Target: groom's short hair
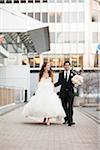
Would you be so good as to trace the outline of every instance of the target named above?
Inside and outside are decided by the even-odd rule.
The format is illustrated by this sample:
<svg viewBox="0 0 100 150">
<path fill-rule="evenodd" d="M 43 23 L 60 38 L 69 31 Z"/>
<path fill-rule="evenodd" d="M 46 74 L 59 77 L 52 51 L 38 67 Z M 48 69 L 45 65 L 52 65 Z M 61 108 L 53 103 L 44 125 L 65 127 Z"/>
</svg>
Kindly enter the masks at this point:
<svg viewBox="0 0 100 150">
<path fill-rule="evenodd" d="M 64 63 L 64 67 L 66 63 L 69 63 L 70 66 L 70 62 L 69 61 L 65 61 Z"/>
</svg>

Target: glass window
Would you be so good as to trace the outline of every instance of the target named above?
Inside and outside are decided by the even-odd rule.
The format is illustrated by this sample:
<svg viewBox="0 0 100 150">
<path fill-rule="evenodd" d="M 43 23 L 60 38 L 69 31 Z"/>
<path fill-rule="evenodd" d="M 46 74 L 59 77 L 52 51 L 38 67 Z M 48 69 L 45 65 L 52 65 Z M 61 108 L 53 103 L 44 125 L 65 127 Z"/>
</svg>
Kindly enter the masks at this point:
<svg viewBox="0 0 100 150">
<path fill-rule="evenodd" d="M 55 21 L 55 13 L 49 13 L 49 22 L 54 23 Z"/>
<path fill-rule="evenodd" d="M 33 3 L 33 0 L 28 0 L 28 3 Z"/>
<path fill-rule="evenodd" d="M 56 43 L 62 43 L 63 41 L 63 33 L 61 32 L 57 32 L 56 35 Z"/>
<path fill-rule="evenodd" d="M 0 3 L 4 3 L 5 1 L 4 0 L 0 0 Z"/>
<path fill-rule="evenodd" d="M 49 3 L 55 3 L 55 0 L 49 0 Z"/>
<path fill-rule="evenodd" d="M 15 0 L 12 2 L 16 3 L 19 3 L 19 0 Z"/>
<path fill-rule="evenodd" d="M 54 32 L 50 32 L 50 41 L 51 43 L 55 43 L 55 33 Z"/>
<path fill-rule="evenodd" d="M 73 67 L 77 67 L 77 57 L 73 55 L 73 56 L 70 57 L 71 61 L 72 68 Z"/>
<path fill-rule="evenodd" d="M 40 56 L 38 55 L 36 56 L 35 56 L 34 60 L 35 58 L 35 67 L 40 67 Z"/>
<path fill-rule="evenodd" d="M 77 21 L 77 12 L 71 12 L 70 15 L 70 22 L 72 23 L 76 23 Z"/>
<path fill-rule="evenodd" d="M 56 0 L 58 4 L 59 3 L 62 3 L 62 0 Z"/>
<path fill-rule="evenodd" d="M 40 13 L 38 12 L 39 13 L 35 13 L 35 19 L 40 20 Z"/>
<path fill-rule="evenodd" d="M 84 12 L 79 12 L 78 17 L 78 22 L 84 22 L 85 20 L 84 16 Z"/>
<path fill-rule="evenodd" d="M 83 0 L 78 0 L 78 1 L 83 3 L 85 1 Z"/>
<path fill-rule="evenodd" d="M 93 32 L 92 35 L 92 39 L 93 43 L 98 43 L 98 32 Z"/>
<path fill-rule="evenodd" d="M 60 13 L 55 14 L 58 16 L 56 16 L 57 18 L 57 22 L 62 22 L 63 21 L 62 14 L 63 13 L 58 12 Z"/>
<path fill-rule="evenodd" d="M 43 60 L 44 62 L 48 62 L 49 60 L 48 56 L 47 58 L 46 56 Z"/>
<path fill-rule="evenodd" d="M 64 55 L 64 63 L 66 61 L 70 61 L 69 55 Z"/>
<path fill-rule="evenodd" d="M 12 0 L 6 0 L 6 3 L 12 3 Z"/>
<path fill-rule="evenodd" d="M 79 32 L 78 35 L 78 42 L 80 43 L 84 43 L 85 41 L 85 33 L 83 32 Z"/>
<path fill-rule="evenodd" d="M 98 22 L 100 22 L 100 12 L 98 15 Z"/>
<path fill-rule="evenodd" d="M 33 13 L 28 13 L 28 17 L 29 16 L 33 18 Z"/>
<path fill-rule="evenodd" d="M 26 3 L 26 0 L 21 0 L 21 3 Z"/>
<path fill-rule="evenodd" d="M 47 0 L 43 0 L 44 3 L 47 3 L 49 1 Z"/>
<path fill-rule="evenodd" d="M 70 33 L 68 32 L 64 32 L 64 43 L 70 43 Z"/>
<path fill-rule="evenodd" d="M 70 1 L 68 0 L 64 0 L 64 2 L 68 3 Z"/>
<path fill-rule="evenodd" d="M 42 13 L 42 22 L 48 22 L 48 13 Z"/>
<path fill-rule="evenodd" d="M 61 63 L 62 65 L 60 56 L 54 55 L 52 56 L 50 56 L 49 61 L 50 59 L 50 63 L 52 67 L 61 67 Z"/>
<path fill-rule="evenodd" d="M 36 68 L 40 67 L 40 56 L 38 55 L 34 55 L 33 57 L 29 57 L 28 59 L 28 63 L 30 66 L 31 67 L 36 67 Z M 25 59 L 23 59 L 24 63 L 23 63 L 25 66 Z"/>
<path fill-rule="evenodd" d="M 40 0 L 35 0 L 35 3 L 40 3 Z"/>
<path fill-rule="evenodd" d="M 77 66 L 82 67 L 83 67 L 83 56 L 80 55 L 79 58 L 79 65 Z"/>
<path fill-rule="evenodd" d="M 77 32 L 71 32 L 70 35 L 70 39 L 71 43 L 76 43 L 77 41 Z"/>
<path fill-rule="evenodd" d="M 69 20 L 69 15 L 70 13 L 69 12 L 65 12 L 64 15 L 64 22 L 66 23 L 67 22 L 68 24 Z"/>
<path fill-rule="evenodd" d="M 83 65 L 83 56 L 81 55 L 59 55 L 53 54 L 55 55 L 45 55 L 44 54 L 43 59 L 45 62 L 49 61 L 51 65 L 51 67 L 63 67 L 64 60 L 65 61 L 70 61 L 73 67 L 82 67 Z"/>
<path fill-rule="evenodd" d="M 76 3 L 78 1 L 76 0 L 71 0 L 72 3 Z"/>
<path fill-rule="evenodd" d="M 34 58 L 29 58 L 29 63 L 30 67 L 34 67 Z"/>
</svg>

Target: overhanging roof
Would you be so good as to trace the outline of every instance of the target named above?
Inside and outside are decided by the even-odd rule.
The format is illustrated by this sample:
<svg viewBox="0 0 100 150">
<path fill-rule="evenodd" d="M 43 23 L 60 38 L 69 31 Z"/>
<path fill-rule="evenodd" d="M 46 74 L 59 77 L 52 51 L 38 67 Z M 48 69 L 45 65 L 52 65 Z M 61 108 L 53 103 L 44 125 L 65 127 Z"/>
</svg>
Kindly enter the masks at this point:
<svg viewBox="0 0 100 150">
<path fill-rule="evenodd" d="M 40 53 L 40 52 L 49 51 L 50 49 L 49 32 L 48 24 L 43 23 L 30 17 L 15 11 L 8 10 L 2 7 L 0 7 L 0 31 L 1 33 L 5 33 L 9 34 L 6 36 L 10 36 L 14 42 L 13 36 L 14 37 L 16 33 L 18 37 L 19 36 L 22 42 L 28 50 L 28 52 L 35 52 L 33 51 Z"/>
<path fill-rule="evenodd" d="M 21 13 L 9 10 L 4 9 L 6 8 L 1 8 L 0 6 L 0 32 L 24 32 L 37 29 L 41 28 L 48 27 L 48 24 L 46 24 L 32 18 Z"/>
</svg>

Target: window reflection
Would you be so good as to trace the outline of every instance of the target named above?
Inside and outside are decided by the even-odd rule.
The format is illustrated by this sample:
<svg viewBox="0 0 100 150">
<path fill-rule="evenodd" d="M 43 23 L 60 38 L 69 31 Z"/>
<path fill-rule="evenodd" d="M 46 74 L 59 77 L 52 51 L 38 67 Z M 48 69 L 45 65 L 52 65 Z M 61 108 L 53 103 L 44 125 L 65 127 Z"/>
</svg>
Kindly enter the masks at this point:
<svg viewBox="0 0 100 150">
<path fill-rule="evenodd" d="M 34 55 L 28 58 L 27 57 L 23 57 L 23 59 L 22 64 L 24 65 L 28 65 L 29 63 L 30 67 L 35 68 L 39 68 L 41 64 L 39 63 L 43 62 L 47 62 L 49 61 L 51 65 L 51 67 L 55 68 L 59 68 L 63 67 L 64 62 L 68 60 L 71 62 L 72 67 L 83 67 L 83 56 L 81 55 L 72 55 L 64 54 L 66 55 L 62 54 L 47 54 L 43 55 L 43 59 L 42 57 L 41 59 L 39 55 Z"/>
<path fill-rule="evenodd" d="M 72 67 L 83 67 L 83 56 L 79 55 L 62 55 L 58 54 L 60 55 L 47 55 L 43 56 L 43 61 L 45 62 L 49 61 L 52 67 L 56 68 L 63 67 L 64 61 L 70 60 L 69 61 L 71 62 Z"/>
<path fill-rule="evenodd" d="M 51 12 L 53 13 L 49 13 L 49 22 L 54 23 L 55 21 L 55 13 Z"/>
</svg>

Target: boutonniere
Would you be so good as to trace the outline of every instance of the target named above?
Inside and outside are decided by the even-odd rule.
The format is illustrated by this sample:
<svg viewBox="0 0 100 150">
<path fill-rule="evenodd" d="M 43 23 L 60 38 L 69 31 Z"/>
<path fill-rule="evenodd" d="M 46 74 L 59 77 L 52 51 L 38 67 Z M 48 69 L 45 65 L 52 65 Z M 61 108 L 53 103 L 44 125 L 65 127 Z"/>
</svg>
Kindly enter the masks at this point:
<svg viewBox="0 0 100 150">
<path fill-rule="evenodd" d="M 73 76 L 73 73 L 71 73 L 71 76 Z"/>
</svg>

